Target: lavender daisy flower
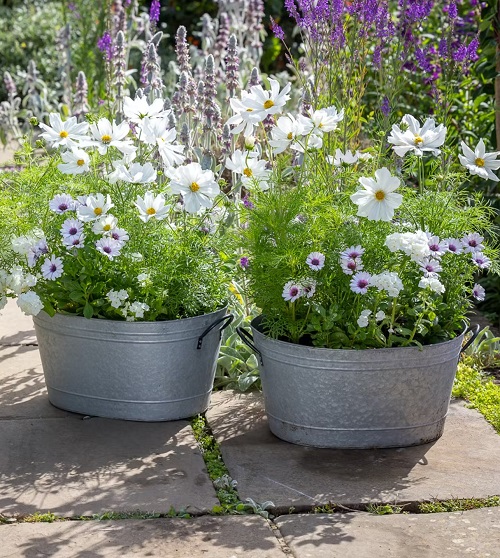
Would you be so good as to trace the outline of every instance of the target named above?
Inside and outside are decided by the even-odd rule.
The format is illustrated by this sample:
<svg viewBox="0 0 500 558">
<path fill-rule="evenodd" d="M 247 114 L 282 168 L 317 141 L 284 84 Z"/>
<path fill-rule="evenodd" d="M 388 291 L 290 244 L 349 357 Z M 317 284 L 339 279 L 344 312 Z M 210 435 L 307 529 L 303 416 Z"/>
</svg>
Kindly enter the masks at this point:
<svg viewBox="0 0 500 558">
<path fill-rule="evenodd" d="M 440 258 L 447 250 L 447 246 L 445 242 L 441 242 L 438 236 L 432 236 L 428 235 L 429 239 L 428 244 L 431 255 L 436 258 Z"/>
<path fill-rule="evenodd" d="M 299 298 L 304 294 L 301 286 L 293 281 L 288 281 L 284 286 L 282 296 L 285 301 L 293 302 Z"/>
<path fill-rule="evenodd" d="M 312 298 L 314 295 L 316 291 L 316 286 L 317 284 L 315 280 L 311 278 L 307 278 L 303 280 L 302 279 L 301 284 L 303 295 L 304 295 L 308 298 Z"/>
<path fill-rule="evenodd" d="M 325 261 L 325 257 L 322 253 L 318 252 L 312 252 L 307 256 L 306 261 L 307 264 L 311 270 L 317 271 L 321 270 L 324 266 Z"/>
<path fill-rule="evenodd" d="M 459 254 L 463 252 L 463 246 L 462 242 L 458 239 L 450 238 L 446 238 L 443 242 L 449 252 L 457 254 Z"/>
<path fill-rule="evenodd" d="M 359 245 L 355 246 L 351 246 L 345 250 L 340 254 L 342 258 L 347 259 L 355 259 L 360 257 L 364 254 L 365 250 L 364 248 L 363 248 Z"/>
<path fill-rule="evenodd" d="M 367 290 L 370 285 L 371 275 L 366 272 L 360 272 L 355 274 L 350 283 L 350 287 L 353 292 L 357 294 L 366 294 Z"/>
<path fill-rule="evenodd" d="M 473 252 L 472 255 L 472 261 L 481 269 L 486 269 L 490 267 L 491 261 L 490 259 L 481 252 Z"/>
<path fill-rule="evenodd" d="M 41 267 L 41 271 L 44 278 L 50 280 L 54 280 L 58 278 L 62 275 L 63 271 L 63 263 L 61 258 L 52 255 L 50 258 L 46 258 L 44 262 Z"/>
<path fill-rule="evenodd" d="M 122 243 L 110 237 L 104 237 L 99 239 L 95 244 L 97 250 L 106 256 L 111 260 L 120 255 L 120 251 L 122 247 Z"/>
<path fill-rule="evenodd" d="M 66 219 L 62 225 L 60 231 L 62 235 L 64 240 L 73 238 L 78 237 L 82 234 L 83 230 L 83 224 L 79 220 L 75 219 Z"/>
<path fill-rule="evenodd" d="M 120 228 L 116 228 L 111 231 L 110 230 L 109 236 L 113 239 L 120 243 L 123 246 L 128 239 L 130 238 L 128 234 L 124 229 Z"/>
<path fill-rule="evenodd" d="M 62 214 L 68 211 L 75 209 L 75 203 L 73 199 L 70 195 L 66 194 L 57 194 L 49 203 L 49 208 L 53 211 L 58 214 Z"/>
<path fill-rule="evenodd" d="M 364 266 L 363 266 L 362 262 L 354 259 L 346 258 L 341 258 L 340 264 L 344 273 L 348 275 L 353 275 L 354 272 L 357 272 L 362 270 Z"/>
<path fill-rule="evenodd" d="M 422 262 L 419 263 L 420 269 L 424 272 L 424 276 L 427 277 L 432 276 L 438 273 L 442 270 L 439 260 L 429 258 L 425 258 Z"/>
<path fill-rule="evenodd" d="M 461 241 L 464 248 L 464 252 L 468 253 L 481 252 L 484 248 L 482 241 L 485 239 L 477 233 L 469 233 L 462 238 Z"/>
<path fill-rule="evenodd" d="M 83 233 L 78 236 L 73 236 L 64 238 L 63 243 L 65 247 L 70 248 L 83 248 L 84 244 L 85 234 L 84 235 Z"/>
<path fill-rule="evenodd" d="M 472 294 L 476 300 L 480 301 L 484 301 L 485 299 L 485 289 L 480 285 L 476 283 L 473 287 Z"/>
</svg>

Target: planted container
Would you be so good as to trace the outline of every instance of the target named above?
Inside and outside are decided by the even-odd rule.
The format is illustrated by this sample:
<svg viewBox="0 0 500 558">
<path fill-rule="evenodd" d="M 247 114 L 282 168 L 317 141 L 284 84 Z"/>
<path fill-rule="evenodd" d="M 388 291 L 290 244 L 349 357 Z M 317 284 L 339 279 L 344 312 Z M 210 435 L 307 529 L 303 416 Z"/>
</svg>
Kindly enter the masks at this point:
<svg viewBox="0 0 500 558">
<path fill-rule="evenodd" d="M 431 442 L 442 436 L 460 352 L 471 343 L 472 339 L 462 348 L 464 336 L 470 328 L 452 340 L 420 348 L 416 347 L 352 350 L 318 348 L 290 343 L 270 338 L 263 333 L 260 326 L 262 318 L 258 317 L 251 322 L 253 337 L 240 327 L 239 332 L 245 342 L 251 346 L 259 356 L 259 364 L 266 411 L 271 431 L 279 438 L 300 445 L 330 448 L 384 448 L 412 446 Z M 477 325 L 473 339 L 479 329 Z"/>
<path fill-rule="evenodd" d="M 153 322 L 131 322 L 88 318 L 58 314 L 52 317 L 43 312 L 34 317 L 34 321 L 49 399 L 54 406 L 70 411 L 94 416 L 139 421 L 165 421 L 186 418 L 205 411 L 208 407 L 220 344 L 220 332 L 232 321 L 232 315 L 226 315 L 226 309 L 193 318 Z"/>
</svg>

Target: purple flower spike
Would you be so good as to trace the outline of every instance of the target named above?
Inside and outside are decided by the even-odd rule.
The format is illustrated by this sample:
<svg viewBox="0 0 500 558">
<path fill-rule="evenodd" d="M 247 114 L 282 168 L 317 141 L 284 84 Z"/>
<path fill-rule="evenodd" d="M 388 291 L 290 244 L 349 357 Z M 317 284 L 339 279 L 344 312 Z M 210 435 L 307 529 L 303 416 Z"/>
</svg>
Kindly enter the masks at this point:
<svg viewBox="0 0 500 558">
<path fill-rule="evenodd" d="M 155 24 L 159 21 L 160 17 L 160 1 L 158 0 L 152 0 L 151 6 L 150 9 L 150 19 L 151 23 L 155 23 Z"/>
<path fill-rule="evenodd" d="M 110 33 L 106 31 L 100 39 L 98 40 L 97 45 L 98 49 L 102 52 L 104 57 L 107 62 L 111 61 L 113 54 L 113 50 L 112 41 Z"/>
<path fill-rule="evenodd" d="M 285 41 L 285 35 L 283 30 L 281 26 L 271 17 L 270 19 L 271 23 L 271 29 L 275 36 L 275 37 L 281 41 Z"/>
</svg>

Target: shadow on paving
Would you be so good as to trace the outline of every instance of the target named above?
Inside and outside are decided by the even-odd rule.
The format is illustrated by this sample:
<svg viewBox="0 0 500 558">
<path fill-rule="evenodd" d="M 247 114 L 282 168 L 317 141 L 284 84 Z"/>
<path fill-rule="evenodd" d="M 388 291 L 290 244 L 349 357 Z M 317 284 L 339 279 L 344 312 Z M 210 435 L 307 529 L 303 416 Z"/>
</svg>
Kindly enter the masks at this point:
<svg viewBox="0 0 500 558">
<path fill-rule="evenodd" d="M 205 469 L 203 460 L 194 442 L 189 424 L 184 421 L 164 423 L 136 423 L 95 418 L 84 420 L 73 414 L 70 418 L 56 418 L 13 420 L 5 420 L 0 423 L 0 513 L 7 515 L 22 515 L 49 511 L 62 516 L 74 516 L 98 514 L 109 510 L 122 511 L 168 512 L 171 506 L 177 510 L 187 508 L 193 513 L 212 508 L 217 502 L 214 491 Z"/>
<path fill-rule="evenodd" d="M 148 556 L 160 557 L 197 558 L 202 557 L 235 558 L 243 555 L 250 558 L 277 558 L 284 556 L 273 534 L 266 521 L 259 517 L 206 517 L 187 519 L 126 520 L 116 521 L 69 522 L 46 525 L 36 524 L 2 527 L 2 533 L 7 532 L 7 550 L 15 546 L 17 552 L 14 556 L 21 558 L 37 558 L 41 556 L 65 557 L 70 556 L 76 558 L 127 557 L 132 556 L 142 558 Z"/>
</svg>

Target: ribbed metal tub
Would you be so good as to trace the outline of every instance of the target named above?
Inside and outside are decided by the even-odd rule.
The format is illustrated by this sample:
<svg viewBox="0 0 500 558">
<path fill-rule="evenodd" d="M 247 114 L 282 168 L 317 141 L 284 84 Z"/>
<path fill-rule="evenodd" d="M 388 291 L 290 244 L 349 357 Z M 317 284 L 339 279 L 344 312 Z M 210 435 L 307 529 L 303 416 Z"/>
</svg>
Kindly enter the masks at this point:
<svg viewBox="0 0 500 558">
<path fill-rule="evenodd" d="M 450 341 L 423 347 L 353 350 L 324 349 L 293 344 L 269 338 L 259 330 L 260 317 L 252 321 L 253 342 L 260 356 L 260 371 L 266 411 L 271 431 L 281 439 L 300 445 L 334 448 L 383 448 L 413 446 L 434 441 L 442 435 L 458 361 L 465 332 Z"/>
<path fill-rule="evenodd" d="M 44 312 L 33 318 L 50 402 L 57 407 L 86 415 L 138 421 L 164 421 L 181 419 L 201 413 L 208 408 L 220 343 L 220 330 L 228 324 L 232 317 L 226 315 L 226 308 L 216 312 L 192 318 L 157 322 L 123 322 L 57 314 L 52 318 Z"/>
</svg>

